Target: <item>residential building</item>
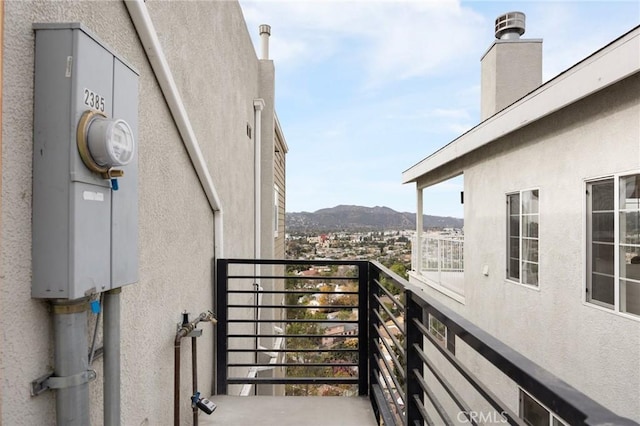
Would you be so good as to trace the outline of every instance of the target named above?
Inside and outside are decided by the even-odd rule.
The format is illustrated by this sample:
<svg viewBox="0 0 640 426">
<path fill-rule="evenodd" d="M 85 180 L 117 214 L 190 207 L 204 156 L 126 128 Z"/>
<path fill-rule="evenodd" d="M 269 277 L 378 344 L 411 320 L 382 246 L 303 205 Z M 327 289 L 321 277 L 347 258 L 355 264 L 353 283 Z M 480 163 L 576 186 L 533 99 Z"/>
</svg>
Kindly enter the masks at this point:
<svg viewBox="0 0 640 426">
<path fill-rule="evenodd" d="M 456 292 L 430 278 L 418 261 L 409 275 L 411 282 L 561 379 L 621 416 L 640 420 L 640 277 L 638 273 L 640 197 L 640 27 L 634 28 L 549 81 L 541 84 L 541 40 L 523 40 L 524 14 L 504 14 L 496 22 L 496 40 L 482 58 L 482 122 L 403 173 L 403 183 L 416 183 L 419 242 L 422 237 L 421 214 L 429 199 L 423 199 L 423 189 L 461 174 L 464 180 L 464 249 L 463 288 Z M 538 405 L 512 382 L 496 380 L 481 362 L 467 359 L 481 377 L 488 377 L 493 390 L 525 418 L 537 411 L 557 421 L 550 409 Z M 423 246 L 417 243 L 413 260 L 423 258 Z M 456 347 L 456 357 L 465 360 L 464 348 Z"/>
<path fill-rule="evenodd" d="M 1 233 L 2 265 L 0 316 L 3 332 L 0 344 L 1 424 L 56 425 L 57 395 L 73 393 L 81 397 L 82 412 L 74 424 L 103 424 L 104 359 L 99 349 L 103 346 L 103 325 L 115 318 L 106 312 L 97 314 L 103 288 L 122 288 L 107 293 L 119 299 L 117 371 L 121 411 L 104 424 L 168 424 L 174 413 L 174 346 L 183 311 L 189 313 L 189 320 L 214 308 L 215 258 L 283 258 L 286 142 L 274 109 L 274 62 L 267 57 L 269 26 L 260 26 L 264 50 L 257 56 L 238 1 L 196 2 L 132 1 L 97 2 L 75 1 L 37 2 L 3 2 L 0 33 L 5 35 L 2 46 L 2 188 Z M 76 148 L 76 128 L 85 109 L 94 115 L 82 137 L 92 150 L 94 125 L 126 115 L 128 124 L 116 123 L 135 158 L 121 176 L 112 176 L 111 167 L 104 176 L 86 169 Z M 204 397 L 213 394 L 215 340 L 212 326 L 202 323 L 197 345 L 199 390 Z M 39 295 L 42 273 L 87 275 L 80 297 L 71 289 L 60 297 Z M 183 339 L 179 406 L 183 425 L 191 416 L 191 339 Z M 85 340 L 80 351 L 59 352 L 56 320 L 79 314 L 77 341 Z M 122 247 L 111 242 L 109 201 L 115 210 L 127 207 L 123 220 L 131 227 L 121 238 Z M 74 357 L 84 364 L 82 371 L 56 372 L 59 361 Z M 60 251 L 70 263 L 43 265 L 41 258 Z M 128 281 L 113 284 L 120 262 L 127 262 Z M 104 237 L 106 246 L 94 250 L 84 231 Z M 66 241 L 48 250 L 56 241 L 47 236 L 59 226 Z M 106 265 L 107 282 L 85 282 Z M 95 342 L 91 365 L 86 364 L 91 341 Z M 68 154 L 52 159 L 50 152 L 67 149 Z M 259 283 L 265 290 L 280 285 L 275 281 Z M 77 193 L 68 191 L 86 184 L 94 185 Z M 62 212 L 37 208 L 56 204 Z M 83 85 L 81 78 L 96 82 L 97 87 Z M 244 315 L 253 319 L 254 310 L 246 308 Z M 95 221 L 98 216 L 107 218 L 106 226 Z M 46 389 L 47 385 L 64 388 L 64 392 Z M 55 138 L 71 129 L 71 137 Z M 86 312 L 91 301 L 95 313 Z M 120 250 L 127 250 L 127 259 L 123 259 Z M 70 420 L 58 417 L 58 425 Z M 114 143 L 107 134 L 105 144 Z M 50 373 L 57 380 L 45 380 Z"/>
</svg>

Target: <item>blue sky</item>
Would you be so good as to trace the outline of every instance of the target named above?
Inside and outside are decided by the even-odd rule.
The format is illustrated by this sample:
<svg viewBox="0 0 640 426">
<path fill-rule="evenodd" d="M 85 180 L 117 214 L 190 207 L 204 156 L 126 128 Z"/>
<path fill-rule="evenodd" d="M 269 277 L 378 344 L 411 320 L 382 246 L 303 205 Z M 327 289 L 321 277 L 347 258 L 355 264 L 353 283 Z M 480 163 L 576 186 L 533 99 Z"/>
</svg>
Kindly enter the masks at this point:
<svg viewBox="0 0 640 426">
<path fill-rule="evenodd" d="M 520 11 L 526 13 L 527 29 L 523 38 L 543 38 L 543 82 L 550 79 L 640 23 L 640 1 L 537 1 L 533 2 L 429 0 L 338 0 L 240 1 L 254 44 L 259 52 L 258 25 L 271 24 L 270 55 L 276 66 L 276 108 L 289 148 L 287 159 L 287 212 L 312 211 L 341 204 L 390 207 L 399 211 L 415 212 L 415 185 L 401 185 L 402 172 L 478 123 L 480 115 L 480 59 L 494 40 L 494 19 L 505 12 Z M 462 207 L 458 201 L 463 181 L 459 178 L 426 190 L 424 214 L 462 217 Z"/>
</svg>

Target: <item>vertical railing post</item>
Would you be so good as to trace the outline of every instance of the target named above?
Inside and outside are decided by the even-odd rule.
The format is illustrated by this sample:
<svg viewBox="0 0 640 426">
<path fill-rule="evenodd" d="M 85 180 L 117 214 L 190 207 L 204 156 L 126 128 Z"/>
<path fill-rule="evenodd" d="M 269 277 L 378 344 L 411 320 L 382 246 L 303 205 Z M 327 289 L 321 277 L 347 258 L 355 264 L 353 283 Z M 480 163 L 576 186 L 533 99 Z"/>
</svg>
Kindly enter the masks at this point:
<svg viewBox="0 0 640 426">
<path fill-rule="evenodd" d="M 406 411 L 405 424 L 412 425 L 418 422 L 422 424 L 423 420 L 419 410 L 414 401 L 414 397 L 418 397 L 424 406 L 424 396 L 418 381 L 415 377 L 414 370 L 417 370 L 419 376 L 424 377 L 423 365 L 419 356 L 414 347 L 416 344 L 422 351 L 423 347 L 423 339 L 422 335 L 413 323 L 414 319 L 423 323 L 423 312 L 421 307 L 413 301 L 413 293 L 409 290 L 405 290 L 405 352 L 406 356 L 405 369 L 405 391 L 406 399 L 405 403 Z"/>
<path fill-rule="evenodd" d="M 227 320 L 228 292 L 228 268 L 229 262 L 225 259 L 218 259 L 216 271 L 216 287 L 217 291 L 216 306 L 216 310 L 218 322 L 215 329 L 216 333 L 216 351 L 215 355 L 216 361 L 216 370 L 217 374 L 216 381 L 216 394 L 223 395 L 227 395 L 227 383 L 228 373 L 227 369 L 228 359 L 228 324 Z"/>
<path fill-rule="evenodd" d="M 411 248 L 416 250 L 416 256 L 418 265 L 415 271 L 419 273 L 428 267 L 423 261 L 423 194 L 423 188 L 417 188 L 416 191 L 417 201 L 416 224 L 416 239 L 417 243 L 415 248 Z"/>
<path fill-rule="evenodd" d="M 437 263 L 438 281 L 439 284 L 442 283 L 441 271 L 441 267 L 443 260 L 441 248 L 441 241 L 439 237 L 438 239 L 436 239 L 437 244 L 436 261 Z"/>
<path fill-rule="evenodd" d="M 376 418 L 379 418 L 380 410 L 376 402 L 374 394 L 373 386 L 376 382 L 376 374 L 378 374 L 378 366 L 372 357 L 377 353 L 376 340 L 376 318 L 374 311 L 376 304 L 374 298 L 379 291 L 376 283 L 380 278 L 379 270 L 369 263 L 368 303 L 369 307 L 366 314 L 368 317 L 368 340 L 366 344 L 368 345 L 370 359 L 369 362 L 368 376 L 369 382 L 369 398 L 373 406 Z"/>
<path fill-rule="evenodd" d="M 369 391 L 369 333 L 368 324 L 369 320 L 368 316 L 369 310 L 369 262 L 358 262 L 358 269 L 358 333 L 359 337 L 358 344 L 359 353 L 358 368 L 359 395 L 367 395 Z"/>
</svg>

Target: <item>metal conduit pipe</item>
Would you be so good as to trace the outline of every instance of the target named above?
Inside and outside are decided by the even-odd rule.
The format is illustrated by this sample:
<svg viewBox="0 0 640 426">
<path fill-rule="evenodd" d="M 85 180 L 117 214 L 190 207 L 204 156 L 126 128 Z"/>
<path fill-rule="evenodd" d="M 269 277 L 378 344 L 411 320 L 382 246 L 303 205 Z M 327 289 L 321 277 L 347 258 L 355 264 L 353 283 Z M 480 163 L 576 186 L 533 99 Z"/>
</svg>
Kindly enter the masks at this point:
<svg viewBox="0 0 640 426">
<path fill-rule="evenodd" d="M 73 425 L 82 426 L 90 424 L 89 415 L 89 376 L 87 350 L 88 346 L 87 335 L 87 322 L 88 298 L 70 301 L 52 301 L 54 336 L 54 376 L 59 383 L 56 387 L 56 421 L 58 425 Z"/>
<path fill-rule="evenodd" d="M 120 300 L 121 288 L 117 288 L 109 291 L 104 294 L 104 312 L 103 316 L 104 348 L 104 362 L 103 366 L 104 376 L 103 390 L 104 394 L 104 410 L 103 417 L 105 426 L 120 426 L 121 422 L 121 400 L 120 387 L 121 383 L 120 336 Z"/>
<path fill-rule="evenodd" d="M 192 395 L 196 395 L 198 391 L 197 380 L 197 336 L 192 336 L 191 340 L 192 342 Z M 198 425 L 198 408 L 193 402 L 192 404 L 193 425 L 196 426 Z"/>
<path fill-rule="evenodd" d="M 196 329 L 197 324 L 203 321 L 209 321 L 215 325 L 218 321 L 210 310 L 202 313 L 196 318 L 190 322 L 182 324 L 176 333 L 174 344 L 174 426 L 180 426 L 180 357 L 181 339 L 186 337 Z M 192 336 L 192 363 L 192 371 L 194 383 L 194 395 L 197 391 L 197 373 L 196 364 L 197 359 L 195 353 L 196 348 L 195 343 L 196 336 Z M 197 424 L 197 411 L 194 414 L 194 424 Z"/>
</svg>

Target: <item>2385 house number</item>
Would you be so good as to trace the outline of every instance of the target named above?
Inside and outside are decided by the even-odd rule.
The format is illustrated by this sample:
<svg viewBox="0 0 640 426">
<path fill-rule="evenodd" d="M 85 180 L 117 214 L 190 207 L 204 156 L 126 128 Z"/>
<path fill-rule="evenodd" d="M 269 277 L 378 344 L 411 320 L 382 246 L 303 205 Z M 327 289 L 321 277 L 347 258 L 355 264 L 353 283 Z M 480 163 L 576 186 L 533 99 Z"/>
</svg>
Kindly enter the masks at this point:
<svg viewBox="0 0 640 426">
<path fill-rule="evenodd" d="M 85 88 L 84 91 L 84 104 L 89 107 L 98 111 L 103 112 L 105 111 L 105 98 L 90 90 Z"/>
</svg>

